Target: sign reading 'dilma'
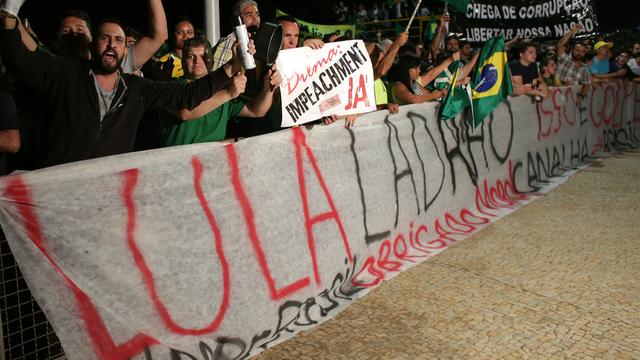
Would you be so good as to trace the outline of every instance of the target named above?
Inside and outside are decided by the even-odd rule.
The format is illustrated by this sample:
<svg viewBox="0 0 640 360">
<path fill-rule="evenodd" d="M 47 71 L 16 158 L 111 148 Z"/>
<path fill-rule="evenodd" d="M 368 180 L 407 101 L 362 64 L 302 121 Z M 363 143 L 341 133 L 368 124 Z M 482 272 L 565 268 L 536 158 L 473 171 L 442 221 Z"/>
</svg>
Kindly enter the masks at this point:
<svg viewBox="0 0 640 360">
<path fill-rule="evenodd" d="M 370 59 L 362 41 L 357 40 L 325 44 L 321 49 L 315 50 L 305 47 L 281 51 L 277 60 L 277 66 L 282 75 L 283 81 L 281 86 L 282 108 L 282 127 L 288 127 L 313 121 L 325 116 L 358 114 L 376 110 L 373 83 L 373 68 Z"/>
</svg>

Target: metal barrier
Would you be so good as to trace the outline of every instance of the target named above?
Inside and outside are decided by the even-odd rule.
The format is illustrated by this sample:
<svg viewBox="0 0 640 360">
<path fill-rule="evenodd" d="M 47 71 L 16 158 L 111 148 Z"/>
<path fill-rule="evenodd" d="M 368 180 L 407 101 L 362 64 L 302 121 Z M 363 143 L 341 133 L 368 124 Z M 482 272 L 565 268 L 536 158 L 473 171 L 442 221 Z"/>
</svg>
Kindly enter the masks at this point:
<svg viewBox="0 0 640 360">
<path fill-rule="evenodd" d="M 3 341 L 0 345 L 0 358 L 9 360 L 56 359 L 65 355 L 59 340 L 47 319 L 44 313 L 33 298 L 29 289 L 13 257 L 4 233 L 0 229 L 0 265 L 1 269 L 0 276 L 1 289 L 0 298 L 0 309 L 2 324 L 1 333 Z"/>
<path fill-rule="evenodd" d="M 364 22 L 357 25 L 359 29 L 369 34 L 376 34 L 379 30 L 382 34 L 381 38 L 395 38 L 395 23 L 400 24 L 404 29 L 410 18 L 400 18 L 398 19 L 393 19 L 383 20 Z M 418 43 L 422 43 L 422 41 L 427 24 L 433 19 L 438 20 L 441 16 L 416 16 L 412 25 L 409 29 L 410 39 Z"/>
</svg>

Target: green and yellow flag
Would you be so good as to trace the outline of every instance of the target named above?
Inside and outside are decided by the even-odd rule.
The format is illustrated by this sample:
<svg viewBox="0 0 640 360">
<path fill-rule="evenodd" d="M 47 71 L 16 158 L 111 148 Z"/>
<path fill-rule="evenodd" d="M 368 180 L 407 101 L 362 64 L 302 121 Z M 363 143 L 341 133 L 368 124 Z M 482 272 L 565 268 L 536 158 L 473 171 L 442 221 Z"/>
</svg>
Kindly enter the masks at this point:
<svg viewBox="0 0 640 360">
<path fill-rule="evenodd" d="M 326 35 L 331 34 L 337 34 L 341 36 L 347 36 L 354 38 L 356 34 L 356 25 L 329 25 L 317 24 L 301 20 L 296 18 L 300 27 L 300 41 L 306 37 L 304 36 L 310 36 L 314 37 L 321 38 Z M 289 15 L 280 9 L 276 9 L 276 16 L 283 16 Z"/>
<path fill-rule="evenodd" d="M 476 127 L 512 92 L 512 83 L 508 63 L 504 38 L 501 36 L 490 39 L 486 42 L 481 51 L 472 76 L 472 92 L 474 115 L 473 125 Z"/>
<path fill-rule="evenodd" d="M 470 99 L 466 90 L 459 86 L 455 85 L 459 78 L 460 70 L 462 66 L 460 62 L 456 61 L 441 75 L 445 74 L 446 75 L 437 77 L 435 87 L 441 90 L 443 82 L 438 80 L 444 80 L 449 72 L 453 70 L 453 75 L 449 77 L 449 81 L 446 85 L 448 88 L 448 92 L 441 105 L 441 119 L 446 120 L 455 118 L 455 116 L 463 111 L 467 107 L 471 105 Z"/>
</svg>

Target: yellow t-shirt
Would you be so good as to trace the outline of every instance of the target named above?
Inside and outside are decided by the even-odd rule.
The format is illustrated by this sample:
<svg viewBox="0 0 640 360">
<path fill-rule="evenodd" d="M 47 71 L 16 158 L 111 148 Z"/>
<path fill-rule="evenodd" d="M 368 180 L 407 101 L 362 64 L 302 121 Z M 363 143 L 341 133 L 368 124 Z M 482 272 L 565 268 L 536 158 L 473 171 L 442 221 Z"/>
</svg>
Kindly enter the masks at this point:
<svg viewBox="0 0 640 360">
<path fill-rule="evenodd" d="M 159 59 L 159 61 L 163 63 L 167 62 L 170 58 L 171 56 L 173 59 L 173 63 L 172 78 L 180 78 L 184 75 L 184 71 L 183 71 L 181 58 L 176 54 L 174 52 L 170 52 Z"/>
<path fill-rule="evenodd" d="M 376 105 L 384 105 L 388 104 L 388 94 L 387 89 L 382 79 L 378 79 L 374 81 L 374 91 L 376 103 Z"/>
</svg>

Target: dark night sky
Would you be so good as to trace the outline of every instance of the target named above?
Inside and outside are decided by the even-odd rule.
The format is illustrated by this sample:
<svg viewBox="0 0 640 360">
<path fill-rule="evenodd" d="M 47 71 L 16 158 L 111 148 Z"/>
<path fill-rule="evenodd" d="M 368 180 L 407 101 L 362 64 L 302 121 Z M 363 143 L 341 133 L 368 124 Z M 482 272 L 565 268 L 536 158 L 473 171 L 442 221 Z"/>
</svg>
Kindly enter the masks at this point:
<svg viewBox="0 0 640 360">
<path fill-rule="evenodd" d="M 93 19 L 109 16 L 114 16 L 141 30 L 146 30 L 147 22 L 146 0 L 121 0 L 99 1 L 75 0 L 27 0 L 22 12 L 29 18 L 36 32 L 45 40 L 51 38 L 52 34 L 56 27 L 58 15 L 62 9 L 78 8 L 89 11 Z M 308 21 L 322 23 L 331 23 L 332 16 L 329 4 L 333 4 L 335 0 L 317 0 L 313 1 L 297 0 L 258 0 L 263 22 L 273 17 L 276 6 L 294 16 Z M 606 31 L 640 24 L 640 1 L 635 0 L 624 3 L 624 7 L 617 5 L 612 7 L 610 1 L 602 0 L 595 0 L 596 10 L 602 31 Z M 170 22 L 172 17 L 186 14 L 192 18 L 198 27 L 202 28 L 203 20 L 203 0 L 162 0 Z M 231 31 L 231 8 L 236 0 L 220 0 L 221 13 L 226 15 L 220 18 L 223 35 Z M 432 9 L 443 4 L 435 0 L 422 0 Z M 382 1 L 370 0 L 361 0 L 360 2 L 369 4 Z M 57 8 L 50 7 L 55 3 Z M 347 0 L 344 3 L 352 3 Z"/>
</svg>

